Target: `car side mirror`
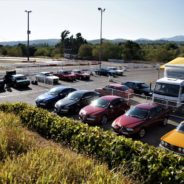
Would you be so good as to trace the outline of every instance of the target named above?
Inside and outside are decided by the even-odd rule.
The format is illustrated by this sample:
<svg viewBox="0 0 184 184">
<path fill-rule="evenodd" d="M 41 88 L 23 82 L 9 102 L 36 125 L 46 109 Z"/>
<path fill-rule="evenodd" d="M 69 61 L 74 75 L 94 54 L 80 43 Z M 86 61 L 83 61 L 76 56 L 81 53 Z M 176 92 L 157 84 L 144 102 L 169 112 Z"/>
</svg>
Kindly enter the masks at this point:
<svg viewBox="0 0 184 184">
<path fill-rule="evenodd" d="M 113 109 L 113 105 L 110 105 L 109 108 L 112 109 Z"/>
</svg>

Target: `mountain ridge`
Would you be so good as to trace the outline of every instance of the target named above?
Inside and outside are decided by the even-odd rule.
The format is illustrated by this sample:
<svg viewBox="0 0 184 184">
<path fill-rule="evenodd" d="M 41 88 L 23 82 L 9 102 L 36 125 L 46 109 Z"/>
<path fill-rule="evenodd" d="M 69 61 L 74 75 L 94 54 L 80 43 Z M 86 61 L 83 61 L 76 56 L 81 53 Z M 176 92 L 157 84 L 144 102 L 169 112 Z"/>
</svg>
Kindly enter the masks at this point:
<svg viewBox="0 0 184 184">
<path fill-rule="evenodd" d="M 175 36 L 166 38 L 162 38 L 153 40 L 144 38 L 140 38 L 135 40 L 130 40 L 141 44 L 142 44 L 158 42 L 160 43 L 171 42 L 184 42 L 184 35 L 177 35 Z M 52 38 L 54 39 L 42 39 L 30 40 L 30 45 L 44 45 L 44 44 L 48 45 L 53 46 L 60 42 L 60 39 L 56 39 Z M 27 44 L 27 41 L 3 41 L 5 42 L 0 42 L 0 45 L 4 45 L 3 46 L 7 45 L 12 46 L 20 44 Z M 105 39 L 104 37 L 103 41 L 105 42 L 118 43 L 123 43 L 129 40 L 129 39 L 120 38 L 112 39 Z M 87 39 L 88 43 L 94 44 L 96 44 L 100 43 L 100 41 L 99 39 L 95 39 L 93 40 L 88 40 Z"/>
</svg>

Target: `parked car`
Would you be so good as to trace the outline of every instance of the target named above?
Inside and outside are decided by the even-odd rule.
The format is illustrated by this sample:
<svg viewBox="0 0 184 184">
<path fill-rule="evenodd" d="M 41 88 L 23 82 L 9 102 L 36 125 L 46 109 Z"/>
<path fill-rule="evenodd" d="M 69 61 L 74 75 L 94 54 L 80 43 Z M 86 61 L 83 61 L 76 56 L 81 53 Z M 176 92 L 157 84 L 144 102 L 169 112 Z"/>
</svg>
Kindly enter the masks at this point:
<svg viewBox="0 0 184 184">
<path fill-rule="evenodd" d="M 4 90 L 5 84 L 4 80 L 2 79 L 0 79 L 0 90 Z"/>
<path fill-rule="evenodd" d="M 168 150 L 175 152 L 177 154 L 184 156 L 184 121 L 182 121 L 177 127 L 176 129 L 172 130 L 164 135 L 164 136 L 161 137 L 161 140 L 160 147 L 162 147 Z"/>
<path fill-rule="evenodd" d="M 133 96 L 134 91 L 125 85 L 117 84 L 118 83 L 114 83 L 110 84 L 106 86 L 103 88 L 98 88 L 94 90 L 98 92 L 102 95 L 100 96 L 109 95 L 114 95 L 119 96 L 125 98 L 132 98 Z"/>
<path fill-rule="evenodd" d="M 10 71 L 6 71 L 6 75 L 4 77 L 4 83 L 5 83 L 7 87 L 13 87 L 17 88 L 28 87 L 30 85 L 30 81 L 25 75 L 21 74 L 16 74 L 16 71 L 14 70 Z"/>
<path fill-rule="evenodd" d="M 86 72 L 79 70 L 73 70 L 74 75 L 75 74 L 77 79 L 82 80 L 90 80 L 90 74 Z"/>
<path fill-rule="evenodd" d="M 55 76 L 50 72 L 42 72 L 40 73 L 35 76 L 36 80 L 36 81 L 45 83 L 50 84 L 58 84 L 59 80 L 59 77 Z"/>
<path fill-rule="evenodd" d="M 114 71 L 116 74 L 116 75 L 123 76 L 125 69 L 124 68 L 120 69 L 119 69 L 116 67 L 109 67 L 106 69 Z"/>
<path fill-rule="evenodd" d="M 73 74 L 71 70 L 60 70 L 55 73 L 53 74 L 57 76 L 58 76 L 60 80 L 71 81 L 73 81 L 77 79 L 77 77 L 74 73 Z"/>
<path fill-rule="evenodd" d="M 112 127 L 114 131 L 120 134 L 126 135 L 129 136 L 136 134 L 141 138 L 144 137 L 148 128 L 157 124 L 161 124 L 165 126 L 167 125 L 169 115 L 169 111 L 162 106 L 158 104 L 154 103 L 142 103 L 144 104 L 139 104 L 135 106 L 130 109 L 123 115 L 119 117 L 112 123 Z"/>
<path fill-rule="evenodd" d="M 125 82 L 124 84 L 124 82 L 121 84 L 125 85 L 134 90 L 134 93 L 138 94 L 142 94 L 140 95 L 144 94 L 146 96 L 152 96 L 152 92 L 151 87 L 146 84 L 146 83 L 138 81 L 129 81 Z"/>
<path fill-rule="evenodd" d="M 25 75 L 21 74 L 14 74 L 16 75 L 11 75 L 10 79 L 11 81 L 11 86 L 16 87 L 14 88 L 27 87 L 30 85 L 30 81 Z"/>
<path fill-rule="evenodd" d="M 119 116 L 120 115 L 124 114 L 126 110 L 130 107 L 124 99 L 118 96 L 107 95 L 109 96 L 104 96 L 97 99 L 93 101 L 92 102 L 91 104 L 81 109 L 79 113 L 79 116 L 82 121 L 92 125 L 97 124 L 106 124 L 109 119 L 115 118 Z"/>
<path fill-rule="evenodd" d="M 59 86 L 55 87 L 51 89 L 47 92 L 43 94 L 42 94 L 37 97 L 35 102 L 38 107 L 41 107 L 50 108 L 54 107 L 55 103 L 59 100 L 63 98 L 69 94 L 70 93 L 74 91 L 76 91 L 76 89 L 70 87 L 64 86 Z"/>
<path fill-rule="evenodd" d="M 116 76 L 116 72 L 112 70 L 110 70 L 106 68 L 103 68 L 95 70 L 95 72 L 97 75 L 110 76 L 114 76 L 115 77 Z"/>
<path fill-rule="evenodd" d="M 77 113 L 78 113 L 80 109 L 87 105 L 91 103 L 91 101 L 99 97 L 99 93 L 95 92 L 96 91 L 82 90 L 78 90 L 71 93 L 66 97 L 65 98 L 60 100 L 57 102 L 56 102 L 54 110 L 57 114 L 72 113 L 72 114 Z"/>
</svg>

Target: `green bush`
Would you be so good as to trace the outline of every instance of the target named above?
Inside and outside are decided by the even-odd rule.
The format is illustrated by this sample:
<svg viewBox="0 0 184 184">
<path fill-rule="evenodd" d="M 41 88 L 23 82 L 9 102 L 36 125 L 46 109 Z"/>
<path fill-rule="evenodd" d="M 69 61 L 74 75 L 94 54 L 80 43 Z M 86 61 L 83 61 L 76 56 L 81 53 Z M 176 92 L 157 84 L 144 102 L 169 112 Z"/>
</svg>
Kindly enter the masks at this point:
<svg viewBox="0 0 184 184">
<path fill-rule="evenodd" d="M 153 147 L 146 144 L 123 137 L 117 136 L 112 133 L 101 129 L 96 127 L 90 127 L 86 125 L 72 119 L 65 118 L 61 118 L 56 115 L 49 112 L 45 110 L 34 107 L 20 103 L 15 104 L 0 104 L 0 110 L 8 112 L 13 112 L 18 115 L 19 115 L 23 123 L 28 126 L 28 127 L 38 131 L 42 135 L 48 138 L 51 138 L 61 143 L 69 146 L 70 148 L 82 153 L 93 156 L 101 161 L 105 161 L 110 168 L 125 167 L 126 174 L 130 174 L 141 180 L 145 183 L 184 183 L 184 158 L 166 151 L 159 149 Z"/>
<path fill-rule="evenodd" d="M 26 138 L 26 136 L 25 129 L 21 128 L 20 119 L 15 116 L 16 115 L 10 114 L 5 114 L 1 112 L 0 113 L 0 161 L 2 161 L 8 157 L 12 158 L 13 156 L 18 155 L 25 153 L 29 150 L 30 150 L 34 143 L 34 141 L 31 136 Z"/>
</svg>

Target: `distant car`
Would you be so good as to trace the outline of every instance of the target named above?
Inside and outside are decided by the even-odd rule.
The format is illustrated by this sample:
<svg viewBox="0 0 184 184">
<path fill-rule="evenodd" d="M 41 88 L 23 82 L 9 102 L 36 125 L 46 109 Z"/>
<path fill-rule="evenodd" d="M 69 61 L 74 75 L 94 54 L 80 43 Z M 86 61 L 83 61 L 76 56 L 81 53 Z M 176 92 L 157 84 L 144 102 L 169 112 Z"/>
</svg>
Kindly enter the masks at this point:
<svg viewBox="0 0 184 184">
<path fill-rule="evenodd" d="M 111 70 L 112 70 L 117 73 L 115 74 L 118 75 L 123 76 L 125 69 L 124 68 L 120 69 L 119 69 L 116 67 L 109 67 L 106 69 Z"/>
<path fill-rule="evenodd" d="M 124 84 L 124 82 L 121 84 L 125 85 L 134 90 L 134 93 L 142 95 L 143 94 L 146 96 L 152 96 L 152 91 L 150 87 L 150 85 L 149 87 L 146 83 L 138 81 L 128 81 L 126 82 Z"/>
<path fill-rule="evenodd" d="M 11 75 L 10 79 L 11 81 L 11 86 L 16 87 L 14 88 L 28 87 L 30 85 L 30 81 L 25 75 L 21 74 L 14 74 L 16 75 Z"/>
<path fill-rule="evenodd" d="M 117 84 L 118 83 L 113 83 L 111 84 L 110 84 L 106 86 L 103 88 L 98 88 L 94 90 L 98 92 L 103 96 L 106 95 L 114 95 L 119 96 L 125 98 L 132 98 L 133 96 L 134 91 L 125 85 Z"/>
<path fill-rule="evenodd" d="M 72 114 L 78 113 L 80 109 L 89 104 L 95 99 L 99 97 L 99 93 L 95 92 L 96 91 L 83 90 L 79 90 L 71 93 L 66 97 L 63 99 L 56 102 L 54 110 L 57 114 L 71 113 Z"/>
<path fill-rule="evenodd" d="M 73 81 L 77 79 L 77 77 L 74 73 L 73 74 L 71 70 L 60 70 L 55 73 L 53 74 L 57 76 L 58 76 L 60 80 L 71 81 Z"/>
<path fill-rule="evenodd" d="M 5 84 L 4 80 L 2 79 L 0 79 L 0 90 L 4 90 Z"/>
<path fill-rule="evenodd" d="M 120 115 L 124 114 L 127 109 L 129 109 L 129 105 L 127 103 L 123 98 L 116 96 L 108 95 L 110 96 L 104 96 L 97 99 L 93 101 L 92 102 L 91 104 L 81 109 L 79 113 L 79 116 L 82 121 L 87 123 L 91 125 L 98 124 L 106 124 L 109 119 L 115 118 L 119 116 Z"/>
<path fill-rule="evenodd" d="M 123 115 L 119 117 L 112 123 L 112 127 L 114 131 L 120 134 L 126 135 L 129 136 L 136 134 L 141 138 L 145 136 L 146 132 L 147 131 L 149 127 L 159 124 L 166 126 L 168 121 L 168 110 L 164 108 L 160 105 L 153 103 L 142 103 L 144 104 L 139 104 L 135 106 L 130 109 Z"/>
<path fill-rule="evenodd" d="M 102 68 L 95 70 L 95 72 L 97 75 L 110 76 L 114 76 L 115 77 L 116 76 L 116 72 L 112 70 L 110 70 L 106 68 Z"/>
<path fill-rule="evenodd" d="M 82 80 L 90 80 L 90 74 L 86 72 L 79 70 L 73 70 L 74 75 L 75 74 L 77 79 Z"/>
<path fill-rule="evenodd" d="M 55 103 L 59 100 L 63 98 L 69 94 L 70 93 L 74 91 L 76 91 L 76 89 L 70 87 L 64 86 L 59 86 L 55 87 L 51 89 L 47 92 L 43 94 L 42 94 L 37 97 L 35 102 L 38 107 L 41 107 L 50 108 L 54 107 Z"/>
<path fill-rule="evenodd" d="M 35 76 L 36 80 L 36 81 L 49 84 L 58 84 L 59 80 L 59 77 L 55 76 L 50 72 L 42 72 L 40 73 Z"/>
<path fill-rule="evenodd" d="M 161 137 L 161 140 L 160 147 L 162 147 L 168 150 L 175 152 L 177 154 L 184 156 L 184 121 L 182 121 L 177 127 L 176 129 L 172 130 L 164 135 L 164 136 Z"/>
</svg>

